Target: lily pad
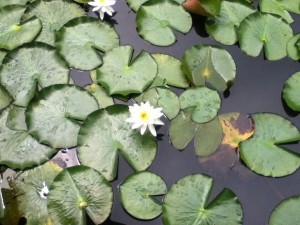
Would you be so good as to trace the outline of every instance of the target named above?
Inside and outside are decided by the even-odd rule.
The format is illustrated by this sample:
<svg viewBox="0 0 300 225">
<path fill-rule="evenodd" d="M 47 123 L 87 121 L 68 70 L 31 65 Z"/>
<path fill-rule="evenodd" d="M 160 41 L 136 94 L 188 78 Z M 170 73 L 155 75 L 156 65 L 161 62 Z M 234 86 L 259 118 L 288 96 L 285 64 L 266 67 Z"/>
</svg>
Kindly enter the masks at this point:
<svg viewBox="0 0 300 225">
<path fill-rule="evenodd" d="M 288 120 L 278 115 L 266 113 L 260 113 L 252 115 L 255 125 L 255 131 L 252 138 L 240 143 L 240 154 L 241 158 L 250 169 L 259 174 L 266 176 L 279 177 L 289 175 L 299 168 L 300 164 L 300 156 L 281 145 L 300 140 L 300 134 L 297 128 Z"/>
<path fill-rule="evenodd" d="M 135 12 L 137 12 L 140 6 L 144 3 L 148 1 L 149 0 L 127 0 L 127 2 L 130 8 Z"/>
<path fill-rule="evenodd" d="M 11 168 L 16 169 L 22 169 L 30 167 L 35 165 L 39 165 L 50 159 L 57 151 L 56 150 L 44 145 L 42 145 L 36 140 L 26 131 L 15 131 L 10 129 L 6 127 L 7 119 L 10 107 L 1 112 L 0 117 L 0 122 L 1 126 L 0 131 L 0 164 L 5 165 Z"/>
<path fill-rule="evenodd" d="M 246 2 L 242 0 L 236 0 L 230 1 L 226 0 L 221 2 L 221 9 L 219 15 L 215 17 L 208 17 L 205 23 L 205 27 L 207 32 L 217 41 L 223 44 L 230 45 L 235 44 L 238 40 L 236 32 L 242 20 L 252 13 L 255 13 L 255 8 L 251 4 Z"/>
<path fill-rule="evenodd" d="M 94 96 L 98 103 L 100 109 L 101 108 L 106 108 L 106 107 L 114 104 L 113 98 L 111 98 L 108 94 L 104 89 L 104 88 L 94 83 L 93 84 L 85 86 L 85 89 L 88 91 Z"/>
<path fill-rule="evenodd" d="M 36 0 L 28 6 L 22 19 L 26 19 L 31 18 L 35 16 L 41 20 L 42 24 L 42 29 L 35 41 L 43 42 L 54 46 L 55 42 L 55 32 L 59 30 L 63 25 L 72 19 L 78 17 L 86 15 L 85 11 L 78 5 L 67 0 L 54 0 L 48 1 L 40 0 Z"/>
<path fill-rule="evenodd" d="M 287 44 L 287 53 L 290 58 L 296 61 L 298 61 L 300 58 L 300 50 L 298 45 L 297 44 L 300 40 L 300 33 L 298 34 L 297 34 L 290 38 L 290 39 Z"/>
<path fill-rule="evenodd" d="M 57 84 L 45 88 L 38 92 L 35 97 L 30 103 L 26 111 L 26 123 L 28 127 L 29 133 L 42 143 L 46 144 L 54 148 L 70 148 L 76 145 L 78 132 L 81 125 L 81 121 L 85 120 L 88 114 L 98 109 L 98 104 L 94 97 L 83 88 L 72 85 L 63 85 Z"/>
<path fill-rule="evenodd" d="M 6 0 L 0 0 L 0 8 L 8 5 L 25 5 L 30 1 L 34 1 L 32 0 L 8 0 L 10 1 Z"/>
<path fill-rule="evenodd" d="M 263 12 L 270 13 L 278 15 L 283 18 L 289 23 L 291 23 L 294 21 L 292 17 L 288 12 L 289 11 L 300 14 L 300 9 L 299 4 L 300 6 L 300 1 L 298 0 L 292 0 L 294 1 L 286 0 L 261 0 L 259 1 L 260 11 Z"/>
<path fill-rule="evenodd" d="M 12 51 L 7 54 L 0 69 L 0 81 L 7 90 L 14 100 L 13 104 L 26 107 L 35 94 L 39 86 L 41 88 L 56 84 L 67 84 L 69 81 L 70 71 L 66 63 L 57 53 L 53 47 L 43 43 L 32 43 L 19 48 Z"/>
<path fill-rule="evenodd" d="M 294 74 L 289 78 L 288 78 L 283 89 L 283 98 L 287 104 L 290 108 L 296 111 L 300 111 L 300 72 L 298 72 Z"/>
<path fill-rule="evenodd" d="M 137 99 L 139 102 L 145 102 L 149 101 L 152 106 L 156 107 L 160 107 L 162 108 L 164 113 L 167 117 L 170 120 L 176 117 L 180 110 L 180 102 L 178 96 L 173 92 L 169 89 L 164 87 L 155 87 L 148 90 L 144 93 Z"/>
<path fill-rule="evenodd" d="M 201 5 L 202 8 L 211 16 L 215 16 L 219 15 L 221 8 L 221 0 L 213 0 L 215 1 L 207 0 L 203 0 L 199 1 Z"/>
<path fill-rule="evenodd" d="M 13 188 L 18 205 L 18 209 L 20 212 L 20 214 L 26 218 L 27 224 L 53 224 L 49 216 L 47 208 L 48 188 L 52 182 L 55 177 L 59 174 L 62 168 L 51 162 L 47 162 L 46 164 L 24 172 L 20 174 L 13 179 L 9 183 L 10 187 Z"/>
<path fill-rule="evenodd" d="M 221 100 L 219 95 L 218 92 L 205 87 L 197 87 L 199 88 L 189 89 L 182 93 L 179 98 L 181 105 L 181 109 L 185 109 L 191 107 L 193 107 L 192 120 L 195 122 L 200 123 L 204 123 L 208 122 L 214 118 L 215 118 L 220 108 L 221 104 Z"/>
<path fill-rule="evenodd" d="M 293 196 L 280 202 L 273 211 L 269 219 L 269 225 L 283 225 L 281 224 L 288 225 L 294 225 L 298 223 L 300 219 L 300 214 L 299 216 L 298 210 L 300 206 L 300 196 Z"/>
<path fill-rule="evenodd" d="M 192 25 L 192 21 L 191 17 L 189 13 L 185 11 L 181 5 L 175 1 L 171 0 L 149 0 L 139 7 L 136 18 L 137 28 L 139 33 L 144 39 L 152 44 L 160 46 L 167 46 L 172 44 L 176 41 L 176 37 L 172 30 L 173 29 L 178 31 L 182 33 L 187 33 L 191 29 Z"/>
<path fill-rule="evenodd" d="M 157 75 L 155 79 L 151 85 L 151 87 L 158 86 L 168 85 L 180 88 L 185 88 L 189 87 L 190 82 L 189 82 L 181 68 L 182 64 L 181 61 L 171 56 L 163 54 L 152 54 L 152 55 L 156 62 L 158 66 L 158 71 Z"/>
<path fill-rule="evenodd" d="M 25 122 L 25 112 L 26 108 L 16 106 L 12 106 L 9 110 L 6 123 L 7 128 L 17 131 L 25 131 L 27 130 L 27 126 Z"/>
<path fill-rule="evenodd" d="M 1 67 L 2 62 L 4 58 L 7 53 L 7 51 L 0 49 L 0 65 Z"/>
<path fill-rule="evenodd" d="M 286 46 L 289 39 L 293 36 L 293 32 L 290 26 L 286 23 L 284 19 L 275 16 L 270 14 L 259 12 L 251 14 L 242 21 L 237 32 L 240 48 L 247 54 L 254 57 L 258 56 L 263 48 L 265 56 L 268 60 L 278 60 L 285 57 L 287 54 Z"/>
<path fill-rule="evenodd" d="M 4 87 L 0 84 L 0 111 L 5 108 L 11 103 L 12 99 Z"/>
<path fill-rule="evenodd" d="M 131 46 L 119 46 L 106 53 L 103 59 L 104 64 L 97 71 L 97 81 L 107 90 L 110 95 L 115 94 L 126 96 L 130 94 L 137 93 L 142 93 L 153 81 L 157 73 L 157 66 L 154 60 L 149 53 L 143 51 L 132 61 L 133 49 Z"/>
<path fill-rule="evenodd" d="M 146 220 L 153 219 L 161 214 L 162 210 L 161 203 L 154 197 L 157 196 L 163 195 L 167 193 L 167 188 L 166 184 L 162 179 L 162 178 L 153 173 L 148 172 L 140 172 L 133 174 L 128 177 L 121 183 L 119 187 L 120 199 L 123 206 L 129 214 L 139 219 Z"/>
<path fill-rule="evenodd" d="M 106 52 L 115 47 L 119 45 L 119 39 L 118 35 L 114 29 L 108 24 L 95 18 L 88 17 L 84 16 L 73 19 L 66 23 L 56 34 L 56 46 L 58 50 L 64 57 L 69 64 L 70 67 L 81 70 L 92 70 L 98 67 L 102 64 L 102 53 Z"/>
<path fill-rule="evenodd" d="M 149 132 L 144 135 L 140 135 L 140 131 L 131 129 L 130 123 L 125 122 L 126 119 L 130 117 L 128 107 L 124 105 L 113 105 L 90 114 L 84 122 L 79 132 L 78 139 L 78 157 L 81 163 L 96 169 L 102 173 L 109 181 L 113 180 L 116 176 L 118 163 L 118 153 L 120 152 L 133 169 L 137 171 L 142 171 L 147 169 L 151 164 L 156 156 L 157 146 L 156 139 Z"/>
<path fill-rule="evenodd" d="M 97 171 L 84 166 L 76 166 L 64 170 L 56 177 L 50 187 L 50 190 L 48 198 L 48 210 L 54 225 L 86 225 L 86 215 L 88 215 L 95 224 L 102 224 L 110 214 L 113 203 L 113 194 L 111 184 Z"/>
<path fill-rule="evenodd" d="M 40 31 L 42 27 L 41 21 L 37 18 L 34 17 L 29 20 L 21 22 L 21 18 L 26 8 L 25 6 L 11 5 L 0 8 L 0 49 L 11 50 L 26 43 L 33 41 Z"/>
<path fill-rule="evenodd" d="M 185 52 L 182 61 L 182 67 L 184 72 L 190 81 L 196 86 L 211 86 L 215 89 L 219 91 L 224 91 L 229 88 L 232 84 L 235 78 L 236 74 L 236 67 L 234 61 L 229 53 L 225 50 L 216 46 L 202 45 L 193 46 Z"/>
<path fill-rule="evenodd" d="M 243 212 L 239 201 L 235 194 L 230 189 L 225 189 L 214 199 L 209 204 L 208 200 L 213 186 L 213 181 L 211 177 L 200 174 L 193 174 L 185 177 L 177 181 L 170 189 L 164 199 L 163 204 L 163 211 L 162 218 L 165 225 L 203 225 L 201 224 L 210 225 L 216 225 L 214 224 L 223 225 L 241 225 L 242 223 Z"/>
</svg>

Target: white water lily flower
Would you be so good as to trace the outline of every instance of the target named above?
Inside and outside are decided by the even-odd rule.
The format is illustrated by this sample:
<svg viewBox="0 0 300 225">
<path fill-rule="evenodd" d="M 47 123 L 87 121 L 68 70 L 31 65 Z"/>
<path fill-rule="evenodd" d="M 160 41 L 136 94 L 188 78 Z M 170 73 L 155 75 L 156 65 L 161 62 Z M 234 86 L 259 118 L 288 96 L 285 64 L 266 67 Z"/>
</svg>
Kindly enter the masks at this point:
<svg viewBox="0 0 300 225">
<path fill-rule="evenodd" d="M 133 106 L 129 106 L 130 116 L 131 117 L 126 120 L 126 122 L 132 123 L 132 129 L 140 129 L 141 134 L 143 135 L 148 127 L 150 131 L 153 136 L 156 136 L 156 131 L 154 125 L 164 125 L 164 124 L 159 118 L 164 114 L 161 112 L 162 108 L 154 108 L 154 107 L 150 105 L 149 101 L 145 102 L 147 103 L 141 103 L 141 105 L 135 104 Z"/>
<path fill-rule="evenodd" d="M 90 2 L 87 3 L 95 8 L 93 8 L 93 11 L 97 11 L 99 10 L 101 20 L 103 20 L 104 16 L 104 13 L 106 13 L 111 16 L 114 11 L 112 7 L 110 7 L 116 3 L 116 0 L 94 0 Z"/>
<path fill-rule="evenodd" d="M 47 199 L 48 193 L 49 195 L 49 190 L 45 182 L 43 182 L 43 187 L 42 188 L 38 188 L 38 193 L 41 198 L 46 199 Z"/>
</svg>

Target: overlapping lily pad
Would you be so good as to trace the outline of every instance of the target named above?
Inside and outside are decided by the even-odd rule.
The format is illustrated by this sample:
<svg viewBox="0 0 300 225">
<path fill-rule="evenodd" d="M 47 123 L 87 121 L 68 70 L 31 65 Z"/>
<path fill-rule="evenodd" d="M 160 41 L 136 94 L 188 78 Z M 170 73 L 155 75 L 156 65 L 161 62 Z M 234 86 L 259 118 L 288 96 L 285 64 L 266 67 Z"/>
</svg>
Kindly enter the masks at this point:
<svg viewBox="0 0 300 225">
<path fill-rule="evenodd" d="M 4 109 L 6 107 L 11 103 L 12 99 L 4 87 L 0 84 L 0 110 Z"/>
<path fill-rule="evenodd" d="M 112 180 L 116 177 L 118 164 L 118 153 L 120 152 L 133 169 L 137 171 L 142 171 L 148 168 L 153 161 L 156 155 L 157 147 L 156 138 L 152 136 L 149 132 L 142 136 L 138 130 L 132 130 L 130 124 L 125 121 L 130 116 L 128 107 L 124 105 L 114 105 L 103 109 L 96 111 L 88 116 L 81 128 L 78 137 L 78 157 L 81 163 L 96 169 L 102 173 L 108 180 Z"/>
<path fill-rule="evenodd" d="M 8 113 L 6 123 L 7 128 L 17 131 L 25 131 L 27 130 L 27 126 L 25 122 L 25 112 L 26 108 L 15 106 L 11 106 Z"/>
<path fill-rule="evenodd" d="M 123 181 L 119 187 L 120 199 L 123 206 L 129 214 L 139 219 L 147 220 L 152 219 L 160 215 L 162 211 L 162 207 L 160 202 L 154 197 L 156 196 L 163 195 L 167 193 L 167 187 L 165 183 L 162 178 L 153 173 L 147 172 L 139 172 L 129 176 Z"/>
<path fill-rule="evenodd" d="M 300 59 L 300 49 L 297 43 L 300 41 L 300 33 L 297 33 L 299 34 L 295 34 L 292 38 L 291 37 L 287 44 L 287 53 L 289 57 L 296 61 Z"/>
<path fill-rule="evenodd" d="M 30 134 L 34 136 L 37 140 L 54 148 L 69 148 L 77 145 L 77 136 L 81 125 L 81 121 L 85 120 L 88 114 L 98 109 L 98 105 L 96 99 L 83 88 L 72 85 L 63 85 L 57 84 L 45 88 L 40 91 L 30 103 L 26 111 L 26 121 Z"/>
<path fill-rule="evenodd" d="M 249 3 L 241 0 L 228 1 L 226 0 L 221 2 L 221 7 L 220 14 L 215 17 L 208 17 L 205 23 L 205 27 L 207 32 L 216 40 L 221 43 L 229 45 L 235 44 L 238 40 L 236 32 L 242 20 L 249 15 L 255 11 L 254 7 Z"/>
<path fill-rule="evenodd" d="M 102 64 L 102 54 L 106 52 L 119 45 L 119 39 L 118 35 L 114 29 L 108 24 L 95 18 L 87 17 L 79 17 L 71 20 L 62 27 L 56 34 L 56 46 L 58 50 L 64 57 L 69 64 L 70 67 L 81 70 L 92 70 L 98 67 Z"/>
<path fill-rule="evenodd" d="M 290 108 L 296 111 L 300 111 L 300 72 L 298 72 L 294 74 L 285 82 L 285 85 L 283 89 L 283 98 L 287 104 Z"/>
<path fill-rule="evenodd" d="M 242 21 L 239 28 L 237 33 L 240 46 L 241 50 L 242 50 L 247 54 L 254 57 L 258 56 L 263 48 L 265 56 L 268 60 L 278 60 L 286 56 L 287 54 L 286 46 L 289 39 L 293 36 L 293 32 L 290 26 L 285 21 L 285 20 L 274 15 L 260 12 L 255 13 L 251 14 Z"/>
<path fill-rule="evenodd" d="M 0 67 L 2 63 L 2 61 L 7 53 L 7 51 L 0 49 Z"/>
<path fill-rule="evenodd" d="M 86 215 L 96 224 L 102 224 L 110 214 L 113 202 L 113 194 L 111 184 L 97 171 L 84 166 L 76 166 L 64 170 L 56 177 L 50 187 L 48 199 L 48 209 L 51 219 L 55 225 L 86 225 L 87 222 Z"/>
<path fill-rule="evenodd" d="M 133 61 L 132 57 L 133 53 L 133 47 L 126 45 L 128 46 L 121 46 L 117 47 L 106 53 L 103 59 L 104 63 L 97 71 L 97 81 L 107 90 L 110 95 L 117 94 L 125 96 L 135 93 L 142 93 L 153 81 L 157 73 L 157 65 L 154 60 L 148 52 L 142 51 Z"/>
<path fill-rule="evenodd" d="M 11 50 L 26 43 L 33 41 L 40 31 L 42 27 L 41 21 L 38 18 L 34 17 L 29 20 L 21 22 L 21 17 L 26 9 L 25 6 L 11 5 L 0 8 L 0 49 Z"/>
<path fill-rule="evenodd" d="M 43 43 L 32 43 L 9 52 L 6 56 L 0 69 L 0 80 L 14 100 L 14 104 L 21 106 L 27 106 L 29 102 L 33 97 L 39 87 L 43 88 L 55 84 L 67 84 L 69 81 L 69 75 L 70 71 L 66 63 L 57 53 L 53 47 Z"/>
<path fill-rule="evenodd" d="M 111 98 L 108 94 L 104 89 L 104 88 L 94 83 L 93 84 L 85 86 L 85 89 L 91 93 L 94 96 L 98 103 L 100 109 L 101 108 L 106 108 L 106 107 L 114 104 L 113 98 Z"/>
<path fill-rule="evenodd" d="M 241 158 L 250 169 L 259 174 L 266 176 L 279 177 L 289 175 L 299 168 L 300 164 L 300 155 L 291 151 L 286 147 L 281 145 L 300 140 L 300 134 L 297 128 L 288 120 L 278 115 L 266 113 L 258 113 L 253 115 L 252 115 L 255 125 L 255 131 L 253 137 L 245 141 L 240 143 L 240 154 Z"/>
<path fill-rule="evenodd" d="M 36 0 L 31 4 L 30 4 L 25 12 L 25 14 L 21 19 L 27 19 L 35 16 L 41 20 L 43 26 L 41 31 L 35 41 L 38 41 L 53 45 L 55 44 L 55 32 L 59 30 L 62 26 L 70 20 L 74 18 L 86 15 L 85 11 L 78 5 L 71 2 L 67 0 L 54 0 L 48 1 L 40 0 Z"/>
<path fill-rule="evenodd" d="M 202 8 L 211 16 L 215 16 L 219 15 L 221 8 L 221 0 L 213 0 L 215 1 L 207 0 L 203 0 L 199 1 L 201 5 Z"/>
<path fill-rule="evenodd" d="M 242 223 L 243 213 L 240 202 L 236 196 L 231 190 L 227 189 L 222 190 L 220 194 L 210 202 L 208 202 L 213 185 L 213 181 L 212 178 L 206 175 L 198 174 L 193 174 L 185 177 L 177 181 L 170 189 L 164 199 L 163 204 L 163 211 L 162 218 L 165 225 L 198 225 L 202 224 L 209 225 L 241 225 Z"/>
<path fill-rule="evenodd" d="M 175 1 L 171 0 L 149 0 L 139 7 L 137 14 L 136 20 L 138 32 L 144 39 L 152 44 L 160 46 L 167 46 L 172 44 L 176 41 L 176 37 L 172 30 L 173 29 L 178 31 L 182 33 L 186 33 L 190 30 L 192 25 L 192 21 L 191 17 L 189 13 L 185 11 L 181 5 Z"/>
<path fill-rule="evenodd" d="M 190 81 L 196 86 L 211 86 L 215 89 L 219 91 L 223 91 L 229 88 L 232 84 L 235 78 L 236 74 L 236 67 L 234 61 L 229 53 L 225 50 L 216 46 L 202 45 L 193 46 L 185 52 L 182 61 L 182 67 L 184 72 L 187 76 Z"/>
</svg>

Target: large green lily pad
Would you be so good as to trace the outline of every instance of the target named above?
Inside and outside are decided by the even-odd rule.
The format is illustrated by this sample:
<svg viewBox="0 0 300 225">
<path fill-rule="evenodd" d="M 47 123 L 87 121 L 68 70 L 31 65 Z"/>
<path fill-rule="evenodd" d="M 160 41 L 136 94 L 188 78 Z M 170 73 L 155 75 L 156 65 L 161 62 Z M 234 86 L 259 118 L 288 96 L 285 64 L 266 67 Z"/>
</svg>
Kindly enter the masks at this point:
<svg viewBox="0 0 300 225">
<path fill-rule="evenodd" d="M 153 81 L 156 76 L 157 72 L 157 66 L 154 60 L 149 53 L 143 51 L 132 61 L 133 49 L 131 46 L 119 46 L 106 53 L 103 59 L 104 64 L 97 71 L 97 81 L 103 85 L 110 95 L 115 94 L 126 96 L 130 94 L 137 93 L 142 93 Z"/>
<path fill-rule="evenodd" d="M 189 13 L 185 11 L 181 5 L 175 1 L 171 0 L 149 0 L 140 6 L 137 12 L 136 20 L 138 32 L 144 39 L 152 44 L 160 46 L 167 46 L 172 44 L 176 41 L 176 37 L 172 30 L 173 29 L 178 31 L 182 33 L 186 33 L 190 30 L 192 25 L 192 21 L 191 17 Z"/>
<path fill-rule="evenodd" d="M 224 49 L 215 46 L 203 45 L 196 45 L 193 46 L 185 52 L 182 61 L 182 67 L 184 72 L 187 76 L 190 81 L 196 86 L 211 86 L 219 91 L 224 91 L 229 88 L 232 84 L 235 78 L 236 74 L 236 67 L 234 61 L 229 53 Z"/>
<path fill-rule="evenodd" d="M 84 166 L 76 166 L 64 170 L 56 177 L 50 187 L 50 190 L 48 198 L 48 210 L 54 225 L 86 225 L 87 221 L 86 216 L 88 215 L 91 220 L 96 224 L 100 224 L 105 221 L 111 212 L 113 201 L 113 194 L 111 184 L 97 171 Z"/>
<path fill-rule="evenodd" d="M 293 32 L 290 26 L 286 23 L 284 19 L 275 16 L 270 14 L 259 12 L 251 14 L 242 21 L 237 32 L 240 48 L 247 54 L 254 57 L 258 56 L 263 48 L 265 56 L 268 60 L 278 60 L 286 56 L 287 54 L 286 46 L 289 39 L 293 36 Z"/>
<path fill-rule="evenodd" d="M 27 221 L 27 224 L 38 224 L 42 225 L 53 224 L 49 216 L 47 208 L 47 203 L 48 193 L 50 185 L 55 177 L 59 174 L 62 168 L 55 164 L 51 162 L 47 162 L 47 163 L 33 169 L 29 170 L 17 175 L 14 179 L 10 180 L 9 184 L 11 188 L 13 188 L 18 205 L 18 209 L 21 215 L 25 217 Z"/>
<path fill-rule="evenodd" d="M 25 43 L 31 42 L 37 36 L 40 31 L 42 27 L 41 21 L 37 18 L 34 17 L 29 20 L 21 22 L 21 18 L 26 8 L 25 6 L 11 5 L 0 8 L 0 49 L 11 50 Z"/>
<path fill-rule="evenodd" d="M 290 108 L 296 111 L 300 111 L 300 72 L 298 72 L 289 77 L 285 83 L 283 90 L 283 98 L 287 104 Z"/>
<path fill-rule="evenodd" d="M 148 168 L 153 161 L 156 155 L 157 147 L 156 138 L 152 136 L 149 132 L 144 135 L 140 135 L 140 131 L 131 129 L 131 125 L 124 120 L 130 117 L 128 107 L 124 105 L 113 105 L 90 114 L 84 122 L 80 130 L 78 137 L 78 158 L 81 163 L 96 169 L 102 173 L 110 181 L 116 177 L 118 164 L 118 153 L 120 152 L 133 169 L 137 171 L 142 171 Z"/>
<path fill-rule="evenodd" d="M 66 63 L 57 53 L 54 47 L 48 45 L 43 43 L 32 43 L 19 48 L 12 51 L 7 54 L 0 69 L 0 80 L 14 100 L 13 104 L 26 107 L 35 94 L 39 86 L 42 88 L 55 84 L 67 84 L 69 81 L 69 75 L 70 71 Z"/>
<path fill-rule="evenodd" d="M 134 173 L 128 177 L 121 183 L 119 187 L 120 199 L 123 206 L 128 213 L 133 216 L 139 219 L 147 220 L 152 219 L 160 215 L 162 211 L 162 207 L 160 202 L 154 197 L 157 196 L 163 195 L 167 193 L 167 188 L 166 184 L 162 179 L 162 178 L 153 173 L 144 171 L 142 172 Z"/>
<path fill-rule="evenodd" d="M 279 177 L 289 175 L 299 168 L 300 164 L 300 157 L 299 155 L 280 145 L 300 140 L 300 134 L 297 128 L 288 120 L 278 115 L 266 113 L 259 113 L 252 115 L 255 125 L 255 131 L 252 138 L 240 143 L 240 154 L 241 158 L 250 169 L 259 174 L 266 176 Z"/>
<path fill-rule="evenodd" d="M 55 32 L 59 30 L 62 26 L 70 20 L 74 18 L 86 15 L 85 11 L 78 5 L 68 0 L 54 0 L 48 1 L 40 0 L 36 0 L 28 6 L 22 19 L 27 19 L 35 16 L 41 20 L 42 24 L 42 29 L 35 41 L 43 42 L 54 46 L 55 42 Z"/>
<path fill-rule="evenodd" d="M 242 0 L 238 0 L 228 1 L 226 0 L 221 2 L 221 7 L 220 14 L 215 17 L 208 17 L 205 23 L 206 30 L 215 40 L 219 42 L 227 45 L 231 45 L 235 44 L 238 40 L 236 32 L 242 20 L 250 14 L 256 11 L 251 4 L 246 2 Z"/>
<path fill-rule="evenodd" d="M 299 211 L 298 210 L 300 206 L 300 196 L 293 196 L 280 202 L 273 211 L 269 219 L 269 225 L 295 225 L 295 224 L 299 223 L 300 219 Z"/>
<path fill-rule="evenodd" d="M 81 124 L 80 122 L 84 120 L 90 113 L 98 109 L 98 105 L 96 99 L 83 88 L 72 85 L 63 85 L 57 84 L 45 88 L 40 91 L 30 103 L 26 111 L 26 122 L 30 134 L 34 136 L 37 140 L 54 148 L 68 148 L 76 146 L 77 142 L 77 137 Z"/>
<path fill-rule="evenodd" d="M 289 57 L 296 61 L 298 61 L 300 58 L 300 49 L 297 43 L 300 41 L 300 33 L 296 34 L 292 37 L 290 39 L 287 44 L 287 53 Z"/>
<path fill-rule="evenodd" d="M 230 189 L 225 189 L 214 199 L 210 202 L 208 202 L 213 185 L 213 181 L 211 177 L 200 174 L 193 174 L 185 177 L 177 181 L 170 189 L 164 199 L 163 204 L 163 211 L 162 218 L 165 225 L 208 225 L 241 225 L 242 223 L 243 212 L 239 201 L 235 194 Z"/>
<path fill-rule="evenodd" d="M 193 107 L 192 120 L 198 123 L 204 123 L 208 122 L 214 118 L 215 118 L 220 108 L 221 104 L 221 100 L 219 95 L 218 92 L 205 87 L 197 87 L 199 88 L 189 89 L 182 93 L 179 98 L 181 105 L 181 109 L 185 109 L 191 107 Z"/>
<path fill-rule="evenodd" d="M 30 135 L 26 130 L 20 131 L 11 130 L 6 126 L 7 120 L 11 106 L 1 112 L 0 117 L 0 164 L 5 165 L 11 168 L 16 169 L 22 169 L 30 167 L 35 165 L 39 165 L 50 159 L 50 158 L 58 151 L 47 146 L 41 144 Z"/>
<path fill-rule="evenodd" d="M 115 47 L 119 45 L 119 39 L 118 35 L 114 29 L 108 24 L 95 18 L 83 16 L 83 17 L 74 18 L 65 24 L 56 34 L 56 46 L 58 50 L 64 57 L 69 64 L 70 67 L 81 70 L 92 70 L 98 67 L 102 64 L 102 53 L 106 52 Z"/>
<path fill-rule="evenodd" d="M 6 107 L 11 103 L 12 99 L 9 94 L 4 87 L 0 84 L 0 111 Z"/>
</svg>

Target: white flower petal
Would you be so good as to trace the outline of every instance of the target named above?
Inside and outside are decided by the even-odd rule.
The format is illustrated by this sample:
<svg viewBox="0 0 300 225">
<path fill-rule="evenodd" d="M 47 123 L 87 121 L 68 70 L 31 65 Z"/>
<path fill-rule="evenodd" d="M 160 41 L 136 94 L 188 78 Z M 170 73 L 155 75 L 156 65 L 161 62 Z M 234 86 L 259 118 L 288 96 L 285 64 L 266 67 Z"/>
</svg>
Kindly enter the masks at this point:
<svg viewBox="0 0 300 225">
<path fill-rule="evenodd" d="M 164 125 L 163 121 L 162 121 L 159 119 L 155 119 L 154 122 L 154 124 L 159 125 Z"/>
<path fill-rule="evenodd" d="M 141 128 L 140 132 L 142 136 L 144 134 L 147 128 L 147 125 L 143 125 Z"/>
<path fill-rule="evenodd" d="M 150 131 L 153 136 L 156 136 L 156 131 L 154 126 L 152 125 L 148 125 L 148 127 Z"/>
<path fill-rule="evenodd" d="M 103 20 L 104 18 L 104 13 L 101 8 L 99 12 L 100 14 L 100 19 Z"/>
</svg>

